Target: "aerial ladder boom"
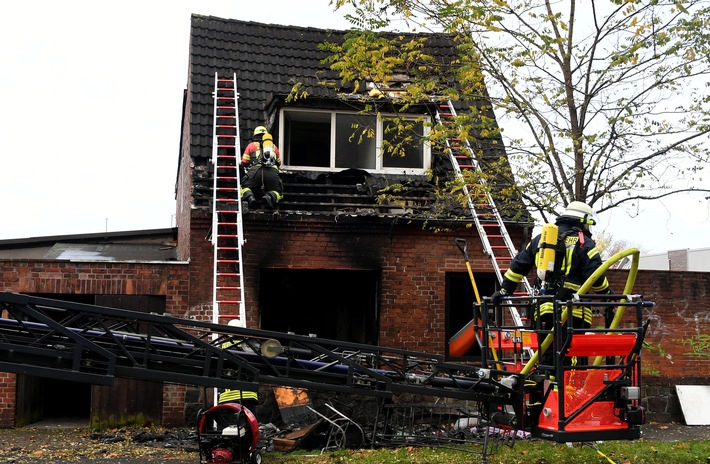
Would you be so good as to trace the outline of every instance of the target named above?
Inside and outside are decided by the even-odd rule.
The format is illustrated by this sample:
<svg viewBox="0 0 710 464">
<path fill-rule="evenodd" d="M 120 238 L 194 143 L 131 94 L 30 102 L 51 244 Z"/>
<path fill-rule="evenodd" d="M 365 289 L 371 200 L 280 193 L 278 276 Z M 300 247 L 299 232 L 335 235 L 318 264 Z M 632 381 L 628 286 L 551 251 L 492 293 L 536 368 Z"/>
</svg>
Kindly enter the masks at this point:
<svg viewBox="0 0 710 464">
<path fill-rule="evenodd" d="M 0 370 L 9 372 L 100 384 L 112 384 L 116 377 L 123 377 L 222 388 L 256 390 L 260 384 L 279 385 L 381 397 L 405 393 L 514 405 L 521 405 L 522 391 L 499 382 L 506 372 L 444 362 L 443 357 L 426 353 L 216 324 L 172 317 L 3 292 L 0 296 Z M 245 349 L 221 348 L 240 345 Z"/>
</svg>

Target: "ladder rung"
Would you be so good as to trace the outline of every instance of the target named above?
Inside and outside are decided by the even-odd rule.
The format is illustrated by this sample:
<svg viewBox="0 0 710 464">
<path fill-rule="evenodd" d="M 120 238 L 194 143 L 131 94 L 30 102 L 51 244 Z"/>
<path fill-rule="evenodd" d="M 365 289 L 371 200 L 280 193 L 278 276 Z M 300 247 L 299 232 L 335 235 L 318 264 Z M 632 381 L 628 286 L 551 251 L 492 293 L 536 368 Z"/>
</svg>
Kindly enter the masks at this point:
<svg viewBox="0 0 710 464">
<path fill-rule="evenodd" d="M 217 286 L 216 288 L 220 290 L 237 290 L 240 288 L 237 286 Z"/>
<path fill-rule="evenodd" d="M 230 272 L 221 272 L 217 274 L 219 275 L 217 276 L 234 277 L 239 275 L 238 273 Z"/>
<path fill-rule="evenodd" d="M 241 303 L 240 300 L 218 300 L 218 303 L 221 304 L 239 304 Z"/>
</svg>

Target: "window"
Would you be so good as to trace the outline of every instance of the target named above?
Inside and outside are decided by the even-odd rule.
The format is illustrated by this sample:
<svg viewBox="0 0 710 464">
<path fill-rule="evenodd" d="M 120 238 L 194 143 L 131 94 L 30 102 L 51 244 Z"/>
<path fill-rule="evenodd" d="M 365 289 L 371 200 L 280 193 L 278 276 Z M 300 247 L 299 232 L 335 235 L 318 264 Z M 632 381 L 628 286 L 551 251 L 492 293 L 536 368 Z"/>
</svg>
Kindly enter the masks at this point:
<svg viewBox="0 0 710 464">
<path fill-rule="evenodd" d="M 285 166 L 296 169 L 313 170 L 337 170 L 351 168 L 398 173 L 420 173 L 429 168 L 430 152 L 429 145 L 422 141 L 422 137 L 428 134 L 428 126 L 414 116 L 398 120 L 394 115 L 385 115 L 381 116 L 342 112 L 284 109 L 281 113 L 281 149 Z M 401 149 L 396 154 L 386 148 L 397 146 Z M 404 131 L 398 130 L 397 124 L 401 124 Z"/>
</svg>

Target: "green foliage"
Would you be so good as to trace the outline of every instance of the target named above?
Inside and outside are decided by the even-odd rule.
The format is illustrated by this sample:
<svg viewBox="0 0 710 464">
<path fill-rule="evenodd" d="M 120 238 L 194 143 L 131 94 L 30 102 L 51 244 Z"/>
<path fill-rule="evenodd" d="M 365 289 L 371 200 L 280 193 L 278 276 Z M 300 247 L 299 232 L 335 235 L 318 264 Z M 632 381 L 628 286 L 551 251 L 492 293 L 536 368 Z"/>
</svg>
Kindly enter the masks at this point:
<svg viewBox="0 0 710 464">
<path fill-rule="evenodd" d="M 509 187 L 544 218 L 568 201 L 581 200 L 593 205 L 598 212 L 683 192 L 709 192 L 701 177 L 710 160 L 708 145 L 710 94 L 710 7 L 707 0 L 682 0 L 671 2 L 632 0 L 609 2 L 527 0 L 519 3 L 500 0 L 334 0 L 334 6 L 353 5 L 356 12 L 349 17 L 354 27 L 343 45 L 329 45 L 328 64 L 339 73 L 342 80 L 359 85 L 372 82 L 385 99 L 387 87 L 401 72 L 412 76 L 412 81 L 395 99 L 402 109 L 440 98 L 480 103 L 489 102 L 494 106 L 471 106 L 474 110 L 445 127 L 433 124 L 426 140 L 436 150 L 447 137 L 458 136 L 465 140 L 502 141 L 516 177 Z M 456 43 L 459 58 L 448 64 L 424 54 L 426 39 L 395 33 L 395 25 L 421 31 L 434 29 L 448 34 Z M 493 110 L 498 115 L 501 131 L 493 118 Z M 376 33 L 388 29 L 388 36 Z"/>
</svg>

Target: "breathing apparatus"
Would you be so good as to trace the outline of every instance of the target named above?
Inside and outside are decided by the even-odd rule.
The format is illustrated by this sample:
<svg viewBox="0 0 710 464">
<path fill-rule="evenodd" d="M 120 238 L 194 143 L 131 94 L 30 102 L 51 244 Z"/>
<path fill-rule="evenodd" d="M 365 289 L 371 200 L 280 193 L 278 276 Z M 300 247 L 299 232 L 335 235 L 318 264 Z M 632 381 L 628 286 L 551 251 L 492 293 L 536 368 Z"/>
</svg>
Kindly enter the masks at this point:
<svg viewBox="0 0 710 464">
<path fill-rule="evenodd" d="M 541 287 L 546 288 L 555 270 L 556 252 L 558 237 L 558 226 L 549 222 L 543 226 L 540 238 L 538 251 L 536 255 L 535 265 L 537 269 L 537 275 L 541 282 Z"/>
<path fill-rule="evenodd" d="M 261 145 L 261 154 L 259 159 L 259 163 L 266 166 L 270 166 L 276 164 L 276 159 L 273 141 L 273 138 L 271 134 L 265 133 L 262 138 Z"/>
<path fill-rule="evenodd" d="M 541 289 L 545 291 L 556 285 L 555 269 L 557 258 L 558 241 L 564 241 L 565 237 L 559 237 L 559 229 L 556 224 L 548 223 L 543 226 L 535 259 L 535 265 L 537 269 L 537 276 L 541 283 Z M 578 225 L 587 229 L 592 225 L 596 224 L 596 219 L 593 211 L 591 207 L 583 202 L 575 201 L 568 204 L 566 208 L 559 218 L 569 218 Z M 583 233 L 578 229 L 581 243 L 583 243 Z"/>
</svg>

